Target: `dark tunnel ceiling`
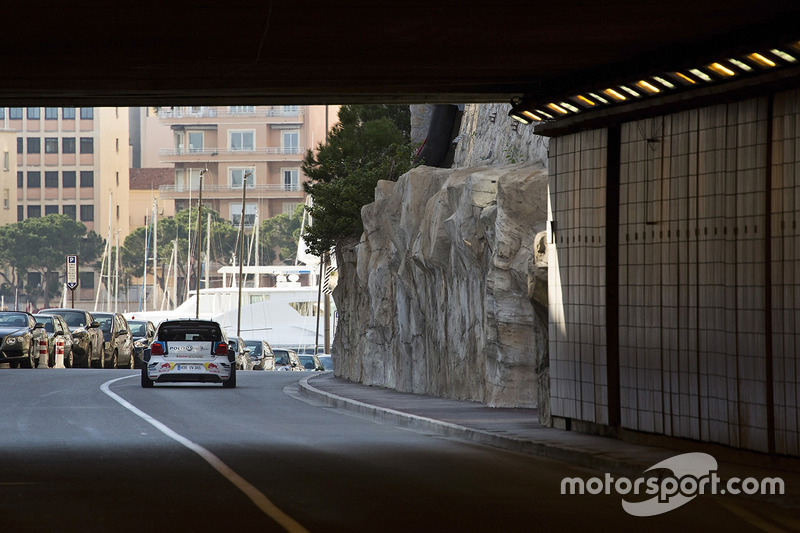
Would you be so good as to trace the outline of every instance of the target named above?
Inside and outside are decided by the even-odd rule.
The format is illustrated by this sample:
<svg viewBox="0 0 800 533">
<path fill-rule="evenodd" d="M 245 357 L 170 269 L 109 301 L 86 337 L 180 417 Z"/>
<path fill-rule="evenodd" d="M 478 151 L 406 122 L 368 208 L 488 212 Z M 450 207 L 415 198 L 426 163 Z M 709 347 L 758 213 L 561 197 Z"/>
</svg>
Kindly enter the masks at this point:
<svg viewBox="0 0 800 533">
<path fill-rule="evenodd" d="M 718 0 L 534 2 L 494 1 L 479 2 L 396 2 L 386 5 L 370 2 L 202 2 L 184 5 L 137 3 L 18 3 L 7 7 L 0 51 L 0 105 L 166 105 L 215 103 L 308 104 L 366 103 L 507 102 L 513 95 L 529 94 L 536 98 L 554 97 L 604 83 L 622 82 L 631 77 L 719 58 L 721 54 L 799 38 L 800 0 Z"/>
</svg>

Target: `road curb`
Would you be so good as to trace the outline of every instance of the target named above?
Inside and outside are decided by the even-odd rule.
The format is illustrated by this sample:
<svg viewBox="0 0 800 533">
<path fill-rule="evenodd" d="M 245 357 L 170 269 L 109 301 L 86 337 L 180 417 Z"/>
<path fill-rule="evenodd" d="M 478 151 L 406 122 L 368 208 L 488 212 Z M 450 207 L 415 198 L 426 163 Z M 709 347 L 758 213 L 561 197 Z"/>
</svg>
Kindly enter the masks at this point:
<svg viewBox="0 0 800 533">
<path fill-rule="evenodd" d="M 384 407 L 380 407 L 337 395 L 314 387 L 309 381 L 317 376 L 303 377 L 299 383 L 299 391 L 301 395 L 339 409 L 411 429 L 427 431 L 450 437 L 455 437 L 510 451 L 544 457 L 609 472 L 628 475 L 639 475 L 658 460 L 651 455 L 641 461 L 617 458 L 594 450 L 512 437 L 450 423 Z M 675 454 L 663 449 L 664 458 Z M 659 450 L 658 456 L 662 455 Z"/>
</svg>

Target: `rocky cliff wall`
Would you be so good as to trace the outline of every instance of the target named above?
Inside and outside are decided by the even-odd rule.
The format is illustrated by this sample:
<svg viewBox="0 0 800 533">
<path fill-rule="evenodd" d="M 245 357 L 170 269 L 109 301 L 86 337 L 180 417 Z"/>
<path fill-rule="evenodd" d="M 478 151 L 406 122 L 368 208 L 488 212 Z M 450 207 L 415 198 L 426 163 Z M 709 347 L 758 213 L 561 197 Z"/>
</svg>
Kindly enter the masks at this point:
<svg viewBox="0 0 800 533">
<path fill-rule="evenodd" d="M 336 374 L 368 385 L 385 386 L 404 391 L 478 401 L 497 406 L 540 406 L 540 415 L 546 418 L 547 378 L 546 255 L 541 232 L 545 229 L 547 172 L 541 162 L 501 166 L 476 166 L 457 169 L 415 168 L 395 182 L 380 182 L 373 202 L 362 209 L 365 232 L 360 240 L 337 248 L 338 283 L 333 295 L 340 315 L 333 347 Z"/>
</svg>

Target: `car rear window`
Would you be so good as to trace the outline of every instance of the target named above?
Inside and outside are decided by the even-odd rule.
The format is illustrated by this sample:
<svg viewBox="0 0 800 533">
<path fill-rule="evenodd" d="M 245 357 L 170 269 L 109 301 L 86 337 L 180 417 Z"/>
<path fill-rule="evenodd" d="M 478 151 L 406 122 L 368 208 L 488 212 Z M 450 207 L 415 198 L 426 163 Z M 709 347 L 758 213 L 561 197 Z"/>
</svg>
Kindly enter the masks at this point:
<svg viewBox="0 0 800 533">
<path fill-rule="evenodd" d="M 179 323 L 175 324 L 162 324 L 158 332 L 158 341 L 209 341 L 218 342 L 222 341 L 221 331 L 216 324 L 208 324 L 204 323 L 196 324 L 184 324 Z"/>
</svg>

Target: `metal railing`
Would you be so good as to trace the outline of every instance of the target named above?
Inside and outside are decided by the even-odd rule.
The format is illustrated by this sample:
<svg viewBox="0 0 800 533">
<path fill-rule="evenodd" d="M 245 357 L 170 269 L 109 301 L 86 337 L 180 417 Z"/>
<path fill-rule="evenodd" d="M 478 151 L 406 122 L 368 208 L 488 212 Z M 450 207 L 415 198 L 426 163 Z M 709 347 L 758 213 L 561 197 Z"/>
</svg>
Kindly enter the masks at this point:
<svg viewBox="0 0 800 533">
<path fill-rule="evenodd" d="M 164 107 L 160 108 L 158 112 L 158 119 L 165 119 L 201 118 L 254 117 L 299 117 L 304 115 L 304 110 L 302 106 L 291 109 L 285 109 L 284 106 L 271 106 L 266 111 L 260 110 L 256 107 L 253 111 L 239 111 L 229 112 L 229 106 L 210 107 L 204 106 L 197 107 L 177 106 L 172 108 Z"/>
<path fill-rule="evenodd" d="M 261 156 L 276 155 L 299 155 L 304 154 L 305 149 L 300 147 L 269 147 L 245 149 L 220 148 L 163 148 L 159 149 L 159 157 L 171 157 L 188 155 L 193 156 L 218 156 L 219 154 L 228 155 L 257 155 Z"/>
<path fill-rule="evenodd" d="M 300 184 L 294 184 L 290 185 L 282 184 L 260 184 L 252 185 L 248 184 L 247 191 L 257 192 L 298 192 L 302 190 Z M 194 193 L 198 192 L 198 186 L 178 185 L 162 185 L 158 187 L 160 194 L 193 192 Z M 237 187 L 228 185 L 212 184 L 203 184 L 203 193 L 226 192 L 231 192 L 236 191 L 240 196 L 241 186 Z"/>
</svg>

